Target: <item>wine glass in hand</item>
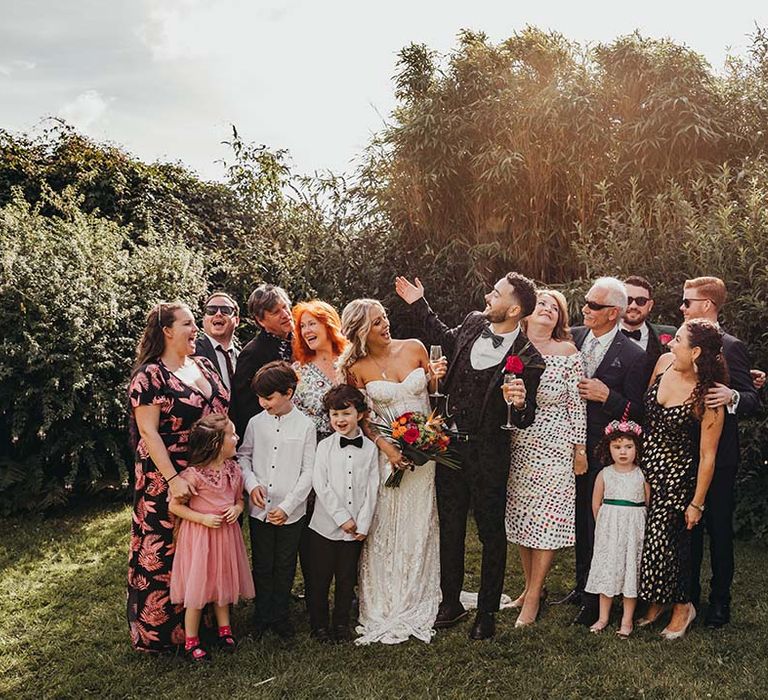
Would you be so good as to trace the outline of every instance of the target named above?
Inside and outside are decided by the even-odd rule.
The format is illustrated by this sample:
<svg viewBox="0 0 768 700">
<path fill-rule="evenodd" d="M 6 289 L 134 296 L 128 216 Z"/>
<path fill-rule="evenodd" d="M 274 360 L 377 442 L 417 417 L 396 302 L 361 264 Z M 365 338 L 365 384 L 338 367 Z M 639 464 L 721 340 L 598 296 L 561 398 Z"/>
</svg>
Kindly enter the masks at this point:
<svg viewBox="0 0 768 700">
<path fill-rule="evenodd" d="M 429 359 L 431 364 L 437 362 L 443 358 L 443 353 L 441 345 L 432 345 L 430 348 Z M 431 397 L 438 398 L 445 396 L 439 391 L 439 377 L 434 377 L 431 381 L 431 388 L 434 387 L 430 394 Z"/>
<path fill-rule="evenodd" d="M 515 426 L 511 424 L 511 408 L 513 401 L 511 397 L 507 398 L 508 394 L 504 393 L 505 401 L 507 405 L 507 420 L 506 424 L 501 426 L 502 429 L 507 430 L 513 430 Z M 513 373 L 504 373 L 503 383 L 506 385 L 510 385 L 514 383 L 518 377 Z"/>
</svg>

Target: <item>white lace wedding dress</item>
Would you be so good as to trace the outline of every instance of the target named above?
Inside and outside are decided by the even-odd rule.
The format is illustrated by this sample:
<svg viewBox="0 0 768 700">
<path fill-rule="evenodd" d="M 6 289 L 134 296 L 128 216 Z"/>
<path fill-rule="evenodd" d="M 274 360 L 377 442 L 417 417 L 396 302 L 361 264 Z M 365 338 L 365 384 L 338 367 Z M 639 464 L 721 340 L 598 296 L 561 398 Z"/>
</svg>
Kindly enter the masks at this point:
<svg viewBox="0 0 768 700">
<path fill-rule="evenodd" d="M 361 556 L 358 587 L 359 603 L 358 645 L 374 643 L 398 644 L 412 636 L 428 643 L 434 634 L 433 626 L 440 600 L 439 533 L 434 481 L 435 463 L 429 462 L 405 473 L 400 488 L 386 488 L 384 483 L 391 470 L 390 465 L 380 453 L 380 482 L 376 512 Z M 377 414 L 384 420 L 393 419 L 407 411 L 430 412 L 426 376 L 423 369 L 417 367 L 401 382 L 376 380 L 366 384 L 366 391 Z"/>
</svg>

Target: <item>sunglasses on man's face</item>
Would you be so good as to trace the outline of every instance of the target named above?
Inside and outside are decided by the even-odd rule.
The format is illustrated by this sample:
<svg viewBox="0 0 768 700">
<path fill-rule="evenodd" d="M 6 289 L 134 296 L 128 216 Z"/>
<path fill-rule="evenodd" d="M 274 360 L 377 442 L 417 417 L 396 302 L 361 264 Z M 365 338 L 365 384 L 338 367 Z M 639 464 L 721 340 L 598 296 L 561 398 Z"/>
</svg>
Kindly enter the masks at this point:
<svg viewBox="0 0 768 700">
<path fill-rule="evenodd" d="M 596 302 L 585 299 L 584 302 L 588 308 L 594 311 L 598 311 L 609 308 L 614 308 L 616 305 L 608 304 L 600 304 Z"/>
<path fill-rule="evenodd" d="M 226 305 L 207 305 L 204 310 L 206 315 L 210 316 L 214 316 L 218 312 L 225 316 L 232 316 L 235 311 L 234 307 Z"/>
<path fill-rule="evenodd" d="M 707 298 L 684 298 L 682 301 L 682 305 L 687 309 L 691 306 L 692 302 L 707 301 L 712 301 Z"/>
<path fill-rule="evenodd" d="M 649 297 L 641 296 L 633 297 L 628 295 L 627 301 L 629 306 L 634 302 L 638 307 L 642 307 L 646 305 L 650 299 Z"/>
</svg>

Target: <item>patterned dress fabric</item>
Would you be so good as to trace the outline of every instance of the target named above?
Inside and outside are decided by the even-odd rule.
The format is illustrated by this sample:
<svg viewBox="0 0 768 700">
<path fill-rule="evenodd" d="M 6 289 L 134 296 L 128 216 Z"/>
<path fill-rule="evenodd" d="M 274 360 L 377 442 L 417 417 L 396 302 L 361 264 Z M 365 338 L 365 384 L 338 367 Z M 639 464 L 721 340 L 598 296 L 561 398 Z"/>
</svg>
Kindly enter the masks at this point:
<svg viewBox="0 0 768 700">
<path fill-rule="evenodd" d="M 303 413 L 312 419 L 316 427 L 318 441 L 330 435 L 332 431 L 327 413 L 323 409 L 322 400 L 324 395 L 332 388 L 333 384 L 325 374 L 314 363 L 310 362 L 305 364 L 294 363 L 293 367 L 299 376 L 299 382 L 293 397 L 293 403 Z"/>
<path fill-rule="evenodd" d="M 384 483 L 392 468 L 380 453 L 380 482 L 376 512 L 361 556 L 358 587 L 360 608 L 357 645 L 374 643 L 395 644 L 404 642 L 411 636 L 428 643 L 434 634 L 433 626 L 440 600 L 439 528 L 435 492 L 435 463 L 431 461 L 406 473 L 399 488 L 386 488 Z M 392 419 L 408 411 L 430 412 L 427 390 L 427 379 L 423 369 L 417 367 L 401 382 L 374 380 L 365 386 L 376 413 L 384 420 Z"/>
<path fill-rule="evenodd" d="M 691 533 L 686 527 L 684 513 L 695 492 L 698 464 L 700 426 L 689 403 L 664 408 L 658 403 L 657 396 L 660 378 L 658 378 L 646 394 L 646 429 L 644 441 L 644 451 L 641 467 L 651 488 L 651 496 L 647 517 L 645 539 L 641 565 L 639 596 L 647 601 L 660 604 L 690 602 L 691 552 Z"/>
<path fill-rule="evenodd" d="M 175 518 L 168 510 L 168 484 L 149 456 L 144 440 L 139 438 L 135 450 L 135 481 L 128 577 L 127 613 L 132 644 L 136 650 L 151 652 L 171 651 L 184 642 L 182 606 L 170 602 L 170 582 L 175 548 L 173 536 Z M 187 465 L 186 456 L 189 431 L 196 420 L 211 413 L 228 413 L 229 393 L 211 363 L 205 358 L 194 358 L 211 387 L 210 398 L 181 381 L 160 361 L 142 366 L 133 377 L 129 389 L 130 407 L 159 405 L 160 413 L 158 430 L 175 469 L 181 472 Z"/>
<path fill-rule="evenodd" d="M 239 522 L 230 523 L 224 522 L 217 528 L 209 528 L 202 524 L 183 519 L 178 530 L 170 587 L 171 603 L 181 603 L 185 608 L 201 609 L 210 602 L 220 605 L 236 603 L 241 598 L 253 598 L 255 594 L 253 579 Z M 188 467 L 179 478 L 183 478 L 196 488 L 198 494 L 192 496 L 188 504 L 193 511 L 205 514 L 221 514 L 243 497 L 243 479 L 241 470 L 236 461 L 229 460 L 219 469 Z"/>
<path fill-rule="evenodd" d="M 593 556 L 588 581 L 585 589 L 588 593 L 601 594 L 612 597 L 618 595 L 630 598 L 637 598 L 646 518 L 646 507 L 602 503 L 596 522 Z M 604 499 L 621 500 L 636 503 L 645 503 L 644 477 L 638 466 L 627 472 L 619 472 L 612 465 L 604 468 L 601 472 L 604 482 Z"/>
<path fill-rule="evenodd" d="M 583 376 L 581 356 L 577 353 L 569 356 L 545 355 L 546 368 L 541 378 L 536 399 L 538 407 L 534 423 L 525 430 L 517 429 L 512 432 L 511 447 L 511 464 L 508 481 L 505 520 L 507 538 L 510 542 L 536 549 L 556 549 L 573 546 L 575 541 L 575 477 L 573 471 L 573 444 L 586 444 L 586 405 L 578 393 L 578 382 Z"/>
</svg>

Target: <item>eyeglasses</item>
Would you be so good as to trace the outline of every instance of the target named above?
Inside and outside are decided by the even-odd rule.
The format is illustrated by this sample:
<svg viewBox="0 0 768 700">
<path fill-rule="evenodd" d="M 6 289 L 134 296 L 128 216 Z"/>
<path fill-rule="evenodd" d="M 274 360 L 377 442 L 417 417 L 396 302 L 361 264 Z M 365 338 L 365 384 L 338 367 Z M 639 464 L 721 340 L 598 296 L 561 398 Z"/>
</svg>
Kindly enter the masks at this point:
<svg viewBox="0 0 768 700">
<path fill-rule="evenodd" d="M 218 312 L 225 316 L 230 316 L 234 315 L 235 309 L 234 307 L 227 305 L 207 305 L 204 310 L 206 315 L 210 316 L 214 316 Z"/>
<path fill-rule="evenodd" d="M 634 303 L 639 307 L 642 307 L 646 305 L 650 299 L 649 297 L 641 296 L 633 297 L 628 295 L 627 300 L 628 306 Z"/>
<path fill-rule="evenodd" d="M 708 298 L 685 298 L 682 300 L 682 304 L 686 309 L 690 308 L 692 302 L 703 301 L 709 301 L 714 304 L 712 300 Z"/>
<path fill-rule="evenodd" d="M 586 305 L 590 310 L 597 311 L 609 308 L 614 308 L 616 305 L 608 304 L 600 304 L 596 302 L 585 299 L 584 301 Z"/>
</svg>

